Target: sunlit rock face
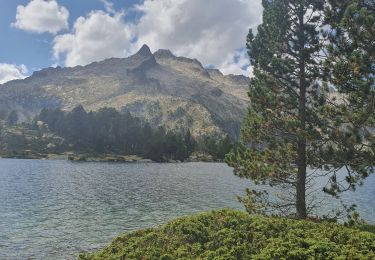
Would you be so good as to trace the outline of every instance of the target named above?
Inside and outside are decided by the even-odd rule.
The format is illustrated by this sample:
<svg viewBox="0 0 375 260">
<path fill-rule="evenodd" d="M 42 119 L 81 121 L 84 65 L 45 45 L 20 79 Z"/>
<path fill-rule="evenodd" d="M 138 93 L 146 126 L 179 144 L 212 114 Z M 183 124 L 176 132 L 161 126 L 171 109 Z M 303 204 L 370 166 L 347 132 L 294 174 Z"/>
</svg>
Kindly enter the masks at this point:
<svg viewBox="0 0 375 260">
<path fill-rule="evenodd" d="M 113 107 L 119 110 L 129 111 L 134 115 L 144 119 L 154 126 L 163 126 L 171 130 L 189 129 L 196 136 L 217 133 L 227 133 L 234 137 L 238 137 L 241 120 L 245 113 L 248 102 L 247 92 L 249 81 L 247 77 L 236 75 L 223 75 L 218 69 L 205 69 L 198 60 L 182 57 L 177 57 L 168 50 L 159 50 L 152 54 L 148 46 L 144 45 L 137 53 L 127 58 L 112 58 L 90 64 L 85 66 L 48 68 L 35 72 L 27 79 L 11 81 L 0 86 L 0 109 L 11 110 L 17 110 L 22 120 L 29 120 L 43 108 L 60 108 L 68 111 L 80 104 L 87 110 L 97 110 L 103 107 Z"/>
</svg>

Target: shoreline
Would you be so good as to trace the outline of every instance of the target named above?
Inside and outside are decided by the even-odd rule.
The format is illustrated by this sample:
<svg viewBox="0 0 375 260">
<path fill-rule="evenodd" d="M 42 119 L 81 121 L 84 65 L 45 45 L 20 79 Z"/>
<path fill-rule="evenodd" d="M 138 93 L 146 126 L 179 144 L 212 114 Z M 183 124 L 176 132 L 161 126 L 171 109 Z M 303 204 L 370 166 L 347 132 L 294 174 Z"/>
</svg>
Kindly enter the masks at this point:
<svg viewBox="0 0 375 260">
<path fill-rule="evenodd" d="M 36 160 L 59 160 L 77 162 L 105 162 L 128 163 L 180 163 L 199 162 L 222 163 L 225 161 L 223 160 L 215 160 L 211 158 L 207 157 L 195 157 L 189 158 L 185 161 L 171 160 L 160 162 L 145 158 L 135 155 L 128 155 L 106 154 L 79 154 L 71 152 L 60 153 L 62 154 L 47 153 L 49 154 L 35 153 L 11 154 L 0 154 L 0 159 L 13 159 Z"/>
</svg>

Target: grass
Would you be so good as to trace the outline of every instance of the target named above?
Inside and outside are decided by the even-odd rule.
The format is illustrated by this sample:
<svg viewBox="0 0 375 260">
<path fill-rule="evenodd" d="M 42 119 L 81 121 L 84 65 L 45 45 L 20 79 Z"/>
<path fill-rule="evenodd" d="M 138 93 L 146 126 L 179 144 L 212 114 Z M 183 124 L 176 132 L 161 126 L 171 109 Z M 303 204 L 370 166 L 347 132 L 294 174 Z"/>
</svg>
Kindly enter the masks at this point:
<svg viewBox="0 0 375 260">
<path fill-rule="evenodd" d="M 179 218 L 161 227 L 130 232 L 113 240 L 111 244 L 102 250 L 94 253 L 79 255 L 80 259 L 204 259 L 375 259 L 375 234 L 367 231 L 351 228 L 338 224 L 325 222 L 317 223 L 309 221 L 251 215 L 244 212 L 232 210 L 220 210 Z M 371 230 L 370 226 L 365 229 Z"/>
</svg>

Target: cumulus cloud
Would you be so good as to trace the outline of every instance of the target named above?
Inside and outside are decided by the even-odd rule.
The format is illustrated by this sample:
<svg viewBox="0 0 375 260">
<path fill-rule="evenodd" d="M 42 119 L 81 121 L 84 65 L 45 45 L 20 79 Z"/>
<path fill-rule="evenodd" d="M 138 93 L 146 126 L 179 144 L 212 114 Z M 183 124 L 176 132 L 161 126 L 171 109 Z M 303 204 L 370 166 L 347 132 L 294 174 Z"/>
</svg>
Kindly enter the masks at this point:
<svg viewBox="0 0 375 260">
<path fill-rule="evenodd" d="M 11 25 L 17 28 L 27 31 L 37 33 L 42 33 L 47 32 L 55 34 L 64 29 L 68 29 L 68 25 L 69 11 L 65 7 L 59 6 L 56 0 L 31 0 L 26 6 L 20 5 L 17 6 L 16 21 Z"/>
<path fill-rule="evenodd" d="M 228 67 L 228 56 L 233 57 L 236 55 L 239 49 L 244 47 L 246 38 L 249 28 L 254 28 L 260 23 L 262 8 L 260 0 L 245 1 L 241 0 L 208 0 L 204 1 L 198 0 L 161 0 L 157 1 L 147 0 L 140 5 L 136 5 L 136 9 L 143 14 L 137 26 L 137 33 L 139 36 L 138 44 L 146 43 L 154 50 L 161 48 L 169 48 L 178 55 L 197 58 L 204 64 L 209 65 L 213 65 L 220 68 Z"/>
<path fill-rule="evenodd" d="M 20 66 L 14 64 L 0 63 L 0 84 L 2 84 L 15 79 L 20 79 L 25 78 L 28 71 L 27 67 L 24 65 L 23 64 L 19 65 Z"/>
<path fill-rule="evenodd" d="M 55 36 L 53 50 L 55 59 L 59 59 L 62 54 L 65 58 L 65 65 L 68 66 L 84 65 L 94 61 L 100 60 L 111 57 L 123 57 L 129 54 L 128 51 L 130 49 L 133 35 L 132 31 L 129 26 L 124 23 L 123 18 L 123 13 L 116 13 L 112 15 L 102 11 L 93 11 L 86 17 L 79 17 L 75 22 L 73 30 L 71 33 Z"/>
<path fill-rule="evenodd" d="M 90 62 L 110 57 L 123 57 L 133 53 L 144 44 L 148 44 L 153 51 L 160 49 L 169 49 L 177 55 L 199 59 L 204 65 L 217 67 L 227 73 L 243 74 L 248 75 L 250 71 L 248 59 L 244 47 L 247 33 L 249 28 L 255 28 L 261 21 L 261 15 L 262 9 L 261 0 L 204 0 L 146 0 L 133 7 L 132 11 L 136 13 L 138 19 L 130 23 L 124 24 L 124 14 L 113 11 L 113 5 L 107 0 L 101 0 L 105 5 L 107 12 L 99 11 L 93 11 L 86 17 L 78 18 L 71 33 L 57 36 L 54 41 L 54 52 L 55 58 L 62 58 L 67 66 L 84 65 Z"/>
<path fill-rule="evenodd" d="M 104 5 L 106 11 L 109 13 L 115 14 L 116 12 L 114 8 L 113 3 L 107 0 L 100 0 Z"/>
<path fill-rule="evenodd" d="M 250 65 L 249 58 L 247 54 L 246 50 L 238 50 L 234 55 L 230 54 L 227 55 L 227 58 L 220 66 L 221 71 L 225 74 L 243 74 L 247 76 L 252 76 L 252 69 Z"/>
</svg>

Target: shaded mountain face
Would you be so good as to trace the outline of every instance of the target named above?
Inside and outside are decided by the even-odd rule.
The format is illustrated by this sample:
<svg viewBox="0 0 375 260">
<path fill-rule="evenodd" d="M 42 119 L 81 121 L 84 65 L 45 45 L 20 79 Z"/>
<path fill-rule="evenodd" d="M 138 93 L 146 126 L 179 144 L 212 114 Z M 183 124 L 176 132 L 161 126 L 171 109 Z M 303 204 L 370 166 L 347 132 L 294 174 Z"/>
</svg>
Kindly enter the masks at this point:
<svg viewBox="0 0 375 260">
<path fill-rule="evenodd" d="M 68 111 L 80 104 L 87 110 L 97 110 L 104 107 L 113 107 L 119 110 L 131 112 L 135 116 L 145 119 L 154 127 L 163 126 L 171 130 L 189 129 L 195 137 L 206 134 L 227 133 L 234 137 L 238 137 L 241 121 L 245 113 L 248 102 L 247 93 L 249 81 L 248 77 L 232 75 L 225 76 L 217 69 L 205 69 L 199 61 L 183 57 L 176 57 L 168 50 L 159 50 L 152 54 L 149 48 L 145 45 L 135 54 L 127 58 L 112 58 L 82 66 L 78 66 L 70 68 L 48 68 L 35 72 L 27 79 L 10 81 L 0 86 L 0 110 L 16 110 L 23 120 L 30 120 L 43 108 L 60 108 Z"/>
</svg>

